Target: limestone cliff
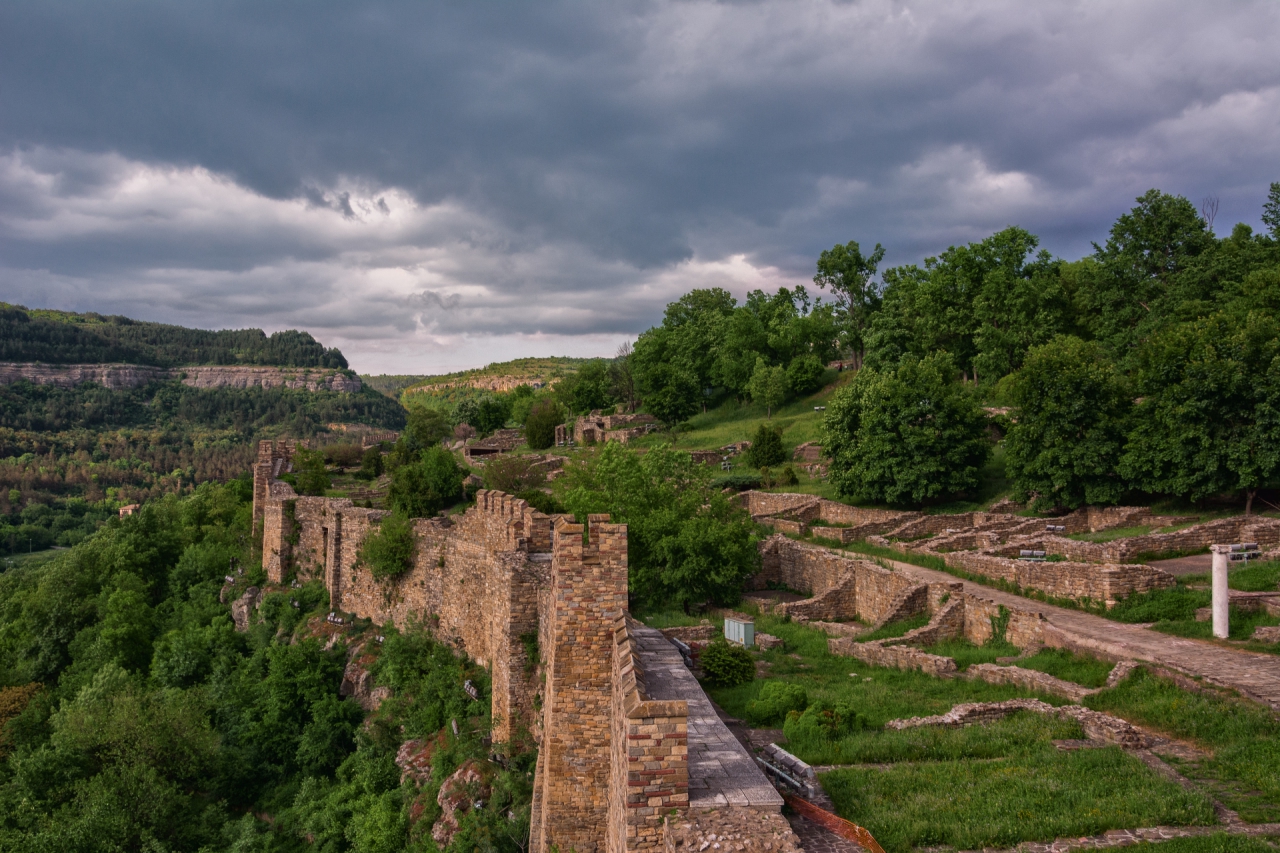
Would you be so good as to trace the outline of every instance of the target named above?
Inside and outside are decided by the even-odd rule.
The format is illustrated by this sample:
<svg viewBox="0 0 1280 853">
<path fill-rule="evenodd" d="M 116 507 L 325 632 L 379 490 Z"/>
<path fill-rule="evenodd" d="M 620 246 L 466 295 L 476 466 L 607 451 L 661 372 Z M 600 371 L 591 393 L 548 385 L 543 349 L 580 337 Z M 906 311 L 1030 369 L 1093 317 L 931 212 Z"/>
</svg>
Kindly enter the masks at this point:
<svg viewBox="0 0 1280 853">
<path fill-rule="evenodd" d="M 179 379 L 186 385 L 203 389 L 221 388 L 280 387 L 321 391 L 359 392 L 362 387 L 361 380 L 353 374 L 330 368 L 286 368 L 237 365 L 197 366 L 168 369 L 142 365 L 120 364 L 94 364 L 60 365 L 6 362 L 0 364 L 0 386 L 25 379 L 35 384 L 74 387 L 85 382 L 93 382 L 114 390 L 140 387 L 152 381 Z"/>
</svg>

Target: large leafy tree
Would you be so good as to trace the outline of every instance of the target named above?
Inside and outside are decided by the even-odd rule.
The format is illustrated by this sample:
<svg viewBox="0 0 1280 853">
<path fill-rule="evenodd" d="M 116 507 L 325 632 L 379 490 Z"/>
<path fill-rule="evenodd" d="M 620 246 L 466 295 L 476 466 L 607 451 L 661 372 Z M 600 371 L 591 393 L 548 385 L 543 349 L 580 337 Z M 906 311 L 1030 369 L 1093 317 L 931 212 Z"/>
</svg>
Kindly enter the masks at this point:
<svg viewBox="0 0 1280 853">
<path fill-rule="evenodd" d="M 813 280 L 818 287 L 829 290 L 835 299 L 840 314 L 842 342 L 853 353 L 856 367 L 861 366 L 865 345 L 865 334 L 873 314 L 879 309 L 881 301 L 879 289 L 874 280 L 878 266 L 886 251 L 879 243 L 870 254 L 864 255 L 856 240 L 822 251 L 817 262 L 817 271 Z"/>
<path fill-rule="evenodd" d="M 900 505 L 917 505 L 976 489 L 980 480 L 980 469 L 992 452 L 986 433 L 987 419 L 973 394 L 955 380 L 956 366 L 949 354 L 939 353 L 921 360 L 908 355 L 895 371 L 881 371 L 865 368 L 830 400 L 824 421 L 824 450 L 832 459 L 829 478 L 840 494 L 854 498 Z"/>
<path fill-rule="evenodd" d="M 1084 504 L 1115 504 L 1128 487 L 1117 471 L 1124 444 L 1131 397 L 1125 382 L 1101 345 L 1066 335 L 1031 350 L 1022 368 L 1007 384 L 1014 422 L 1006 438 L 1006 467 L 1019 500 L 1033 499 L 1033 509 L 1074 508 Z"/>
<path fill-rule="evenodd" d="M 1170 195 L 1153 189 L 1138 198 L 1136 207 L 1118 218 L 1103 246 L 1095 245 L 1094 259 L 1099 263 L 1092 275 L 1081 281 L 1082 287 L 1076 292 L 1077 304 L 1091 336 L 1109 346 L 1120 360 L 1127 360 L 1144 337 L 1167 324 L 1188 296 L 1182 289 L 1182 275 L 1197 257 L 1213 248 L 1216 240 L 1198 211 L 1185 197 Z"/>
<path fill-rule="evenodd" d="M 641 454 L 611 441 L 596 456 L 565 469 L 565 503 L 579 518 L 594 513 L 609 513 L 614 521 L 628 524 L 628 556 L 630 593 L 639 601 L 658 606 L 687 606 L 709 602 L 727 604 L 737 601 L 745 579 L 760 568 L 753 524 L 747 514 L 711 486 L 709 467 L 693 463 L 690 454 L 662 446 Z"/>
<path fill-rule="evenodd" d="M 786 373 L 781 366 L 770 366 L 759 355 L 747 389 L 754 401 L 766 407 L 767 417 L 771 419 L 772 409 L 780 405 L 785 399 L 788 388 Z"/>
<path fill-rule="evenodd" d="M 907 353 L 922 357 L 938 351 L 950 352 L 960 370 L 978 381 L 993 383 L 1017 368 L 1029 347 L 1046 341 L 1067 327 L 1069 302 L 1059 280 L 1059 264 L 1043 251 L 1036 253 L 1038 238 L 1023 229 L 1012 226 L 982 241 L 948 249 L 937 258 L 926 258 L 923 269 L 913 265 L 886 270 L 882 310 L 875 315 L 867 334 L 869 366 L 892 369 Z"/>
<path fill-rule="evenodd" d="M 1257 491 L 1280 478 L 1280 323 L 1274 316 L 1253 312 L 1243 315 L 1221 312 L 1210 317 L 1174 326 L 1146 341 L 1137 356 L 1140 402 L 1135 408 L 1135 423 L 1120 469 L 1139 486 L 1151 492 L 1176 495 L 1198 500 L 1229 492 L 1242 493 L 1249 513 Z"/>
</svg>

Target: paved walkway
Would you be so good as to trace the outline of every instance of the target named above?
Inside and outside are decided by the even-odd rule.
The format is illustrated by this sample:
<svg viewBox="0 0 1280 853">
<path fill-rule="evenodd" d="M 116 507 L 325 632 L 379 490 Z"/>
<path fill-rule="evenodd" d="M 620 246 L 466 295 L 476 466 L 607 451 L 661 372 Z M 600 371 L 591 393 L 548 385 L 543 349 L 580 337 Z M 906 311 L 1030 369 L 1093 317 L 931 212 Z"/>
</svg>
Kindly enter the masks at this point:
<svg viewBox="0 0 1280 853">
<path fill-rule="evenodd" d="M 685 700 L 688 705 L 688 743 L 689 791 L 690 807 L 747 806 L 780 812 L 783 801 L 756 763 L 717 714 L 715 708 L 693 675 L 686 667 L 678 650 L 657 630 L 639 625 L 633 633 L 639 652 L 649 698 L 657 700 Z"/>
<path fill-rule="evenodd" d="M 1208 642 L 1171 636 L 1137 625 L 1120 623 L 1084 612 L 1047 604 L 969 581 L 961 581 L 953 575 L 894 560 L 885 560 L 890 566 L 924 582 L 963 583 L 966 592 L 1013 609 L 1041 613 L 1050 625 L 1077 646 L 1094 650 L 1106 657 L 1146 661 L 1197 678 L 1211 685 L 1231 689 L 1280 711 L 1280 656 L 1236 650 Z M 840 550 L 844 556 L 856 556 Z"/>
</svg>

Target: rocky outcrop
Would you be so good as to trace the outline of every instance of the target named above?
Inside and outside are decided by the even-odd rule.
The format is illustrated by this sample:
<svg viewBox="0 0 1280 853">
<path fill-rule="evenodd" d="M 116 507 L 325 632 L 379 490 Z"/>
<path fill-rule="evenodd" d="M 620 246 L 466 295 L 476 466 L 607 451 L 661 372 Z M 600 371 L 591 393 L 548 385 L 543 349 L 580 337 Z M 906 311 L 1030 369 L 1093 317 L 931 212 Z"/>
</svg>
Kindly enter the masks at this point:
<svg viewBox="0 0 1280 853">
<path fill-rule="evenodd" d="M 261 599 L 261 593 L 258 587 L 250 586 L 241 596 L 231 603 L 231 613 L 237 632 L 244 632 L 248 631 L 251 619 L 252 611 L 256 609 Z"/>
<path fill-rule="evenodd" d="M 90 381 L 113 390 L 136 388 L 153 381 L 181 380 L 187 386 L 204 389 L 222 388 L 281 387 L 319 391 L 359 392 L 362 387 L 361 380 L 353 374 L 330 368 L 261 367 L 239 365 L 217 366 L 194 366 L 169 369 L 145 365 L 107 364 L 54 365 L 39 363 L 9 363 L 0 363 L 0 386 L 26 380 L 35 384 L 71 388 Z"/>
<path fill-rule="evenodd" d="M 488 801 L 489 790 L 480 771 L 474 761 L 468 761 L 443 782 L 437 796 L 437 802 L 442 810 L 442 814 L 432 827 L 432 838 L 442 848 L 447 847 L 459 829 L 458 814 L 483 805 Z"/>
</svg>

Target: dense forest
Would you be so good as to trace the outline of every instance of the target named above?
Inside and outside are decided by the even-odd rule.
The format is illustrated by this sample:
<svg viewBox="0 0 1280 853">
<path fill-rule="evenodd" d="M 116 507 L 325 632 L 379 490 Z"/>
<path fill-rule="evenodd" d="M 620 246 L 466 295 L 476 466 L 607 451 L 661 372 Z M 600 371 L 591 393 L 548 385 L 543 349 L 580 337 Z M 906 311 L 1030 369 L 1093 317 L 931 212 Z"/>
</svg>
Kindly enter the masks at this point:
<svg viewBox="0 0 1280 853">
<path fill-rule="evenodd" d="M 376 629 L 362 620 L 339 627 L 327 622 L 328 596 L 318 581 L 267 594 L 247 631 L 236 631 L 225 602 L 263 579 L 250 536 L 251 481 L 242 478 L 225 485 L 206 484 L 184 499 L 166 495 L 129 518 L 112 520 L 91 538 L 41 566 L 16 568 L 0 575 L 0 851 L 287 851 L 522 850 L 527 842 L 533 753 L 526 744 L 489 744 L 487 671 L 435 642 L 414 625 Z M 463 765 L 474 768 L 476 806 L 457 809 L 451 836 L 438 846 L 430 832 L 442 813 L 436 794 Z M 372 714 L 339 692 L 349 650 L 359 645 L 362 660 L 391 695 Z M 417 779 L 402 774 L 394 759 L 402 742 L 420 740 L 431 768 Z M 464 691 L 464 682 L 475 685 L 477 699 Z"/>
<path fill-rule="evenodd" d="M 348 368 L 347 361 L 337 348 L 326 349 L 308 333 L 289 329 L 269 335 L 258 329 L 211 331 L 136 320 L 120 316 L 38 310 L 0 303 L 0 362 L 42 362 L 52 364 L 103 363 L 128 363 L 166 367 L 193 365 L 261 365 L 303 367 Z"/>
</svg>

